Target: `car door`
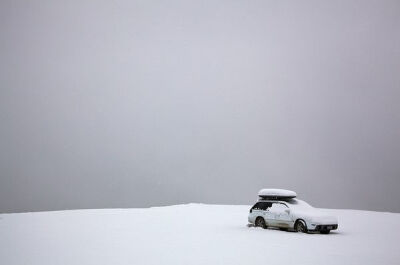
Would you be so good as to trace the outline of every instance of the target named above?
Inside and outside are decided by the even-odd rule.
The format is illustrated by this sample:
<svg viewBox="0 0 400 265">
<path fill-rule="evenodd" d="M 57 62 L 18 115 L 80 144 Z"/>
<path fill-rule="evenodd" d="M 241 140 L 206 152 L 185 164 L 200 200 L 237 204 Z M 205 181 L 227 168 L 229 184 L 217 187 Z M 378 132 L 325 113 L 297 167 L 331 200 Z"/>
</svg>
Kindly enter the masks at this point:
<svg viewBox="0 0 400 265">
<path fill-rule="evenodd" d="M 273 205 L 272 204 L 271 202 L 257 202 L 251 209 L 250 211 L 249 220 L 252 223 L 254 223 L 256 218 L 259 216 L 263 217 L 267 225 L 269 225 L 273 222 L 274 216 L 269 212 L 269 208 Z"/>
<path fill-rule="evenodd" d="M 271 214 L 273 217 L 273 226 L 284 228 L 287 228 L 292 227 L 293 222 L 292 221 L 289 213 L 289 209 L 288 206 L 283 203 L 279 202 L 274 202 L 271 207 L 270 210 Z"/>
<path fill-rule="evenodd" d="M 273 216 L 269 210 L 272 205 L 272 203 L 270 202 L 260 202 L 260 207 L 262 216 L 266 222 L 267 225 L 270 225 L 273 221 Z"/>
</svg>

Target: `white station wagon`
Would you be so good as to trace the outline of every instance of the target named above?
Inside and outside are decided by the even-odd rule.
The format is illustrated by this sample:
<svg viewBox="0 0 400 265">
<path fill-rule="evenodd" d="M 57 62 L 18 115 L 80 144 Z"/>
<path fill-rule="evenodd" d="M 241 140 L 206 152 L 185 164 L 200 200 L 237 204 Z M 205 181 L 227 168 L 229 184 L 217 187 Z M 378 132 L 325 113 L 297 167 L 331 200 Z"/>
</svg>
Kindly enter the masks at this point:
<svg viewBox="0 0 400 265">
<path fill-rule="evenodd" d="M 259 193 L 259 200 L 250 210 L 248 218 L 249 223 L 253 224 L 258 227 L 268 228 L 269 227 L 275 227 L 284 230 L 293 230 L 306 233 L 309 232 L 319 232 L 323 234 L 328 234 L 330 231 L 338 228 L 338 222 L 336 217 L 325 214 L 322 210 L 315 208 L 303 201 L 295 198 L 298 195 L 293 191 L 278 189 L 262 189 Z"/>
</svg>

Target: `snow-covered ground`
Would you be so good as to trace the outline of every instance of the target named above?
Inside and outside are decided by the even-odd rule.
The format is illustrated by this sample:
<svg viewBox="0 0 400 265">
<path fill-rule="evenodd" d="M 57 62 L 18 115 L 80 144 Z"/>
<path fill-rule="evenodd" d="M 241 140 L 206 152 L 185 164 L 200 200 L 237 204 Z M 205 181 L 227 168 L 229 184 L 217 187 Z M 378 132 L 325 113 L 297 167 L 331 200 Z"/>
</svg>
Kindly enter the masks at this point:
<svg viewBox="0 0 400 265">
<path fill-rule="evenodd" d="M 295 233 L 269 229 L 265 230 L 247 226 L 247 217 L 250 206 L 233 206 L 190 204 L 144 209 L 118 209 L 82 210 L 12 214 L 0 214 L 0 264 L 8 265 L 25 264 L 33 265 L 74 264 L 80 265 L 155 264 L 327 264 L 400 264 L 400 214 L 351 210 L 328 210 L 339 218 L 339 229 L 328 235 Z"/>
</svg>

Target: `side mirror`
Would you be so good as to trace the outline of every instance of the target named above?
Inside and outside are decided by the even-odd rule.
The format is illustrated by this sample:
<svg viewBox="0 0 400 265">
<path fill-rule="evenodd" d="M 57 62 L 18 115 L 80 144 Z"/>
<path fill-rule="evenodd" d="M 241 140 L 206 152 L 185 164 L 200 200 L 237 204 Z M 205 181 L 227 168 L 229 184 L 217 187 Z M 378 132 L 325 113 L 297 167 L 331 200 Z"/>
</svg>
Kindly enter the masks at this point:
<svg viewBox="0 0 400 265">
<path fill-rule="evenodd" d="M 250 213 L 252 213 L 252 209 L 250 209 Z"/>
</svg>

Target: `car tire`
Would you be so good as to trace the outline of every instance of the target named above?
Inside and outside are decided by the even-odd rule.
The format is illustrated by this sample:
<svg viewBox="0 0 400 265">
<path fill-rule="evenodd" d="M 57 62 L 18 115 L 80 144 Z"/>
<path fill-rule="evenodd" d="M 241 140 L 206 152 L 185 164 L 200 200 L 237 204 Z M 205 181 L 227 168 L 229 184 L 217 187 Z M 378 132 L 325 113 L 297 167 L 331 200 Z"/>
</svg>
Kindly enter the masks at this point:
<svg viewBox="0 0 400 265">
<path fill-rule="evenodd" d="M 330 230 L 323 230 L 319 232 L 322 234 L 329 234 L 330 232 Z"/>
<path fill-rule="evenodd" d="M 255 226 L 257 227 L 261 227 L 265 229 L 267 228 L 266 222 L 265 221 L 263 217 L 257 217 L 255 221 Z"/>
<path fill-rule="evenodd" d="M 308 231 L 306 223 L 304 222 L 305 221 L 300 219 L 296 221 L 295 226 L 296 227 L 294 227 L 297 232 L 307 233 Z"/>
</svg>

